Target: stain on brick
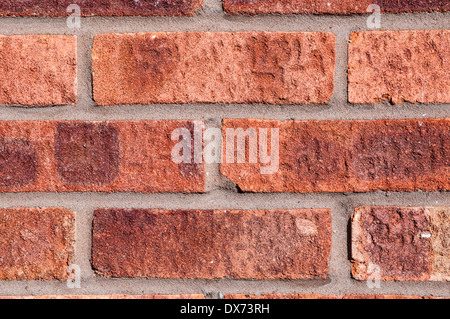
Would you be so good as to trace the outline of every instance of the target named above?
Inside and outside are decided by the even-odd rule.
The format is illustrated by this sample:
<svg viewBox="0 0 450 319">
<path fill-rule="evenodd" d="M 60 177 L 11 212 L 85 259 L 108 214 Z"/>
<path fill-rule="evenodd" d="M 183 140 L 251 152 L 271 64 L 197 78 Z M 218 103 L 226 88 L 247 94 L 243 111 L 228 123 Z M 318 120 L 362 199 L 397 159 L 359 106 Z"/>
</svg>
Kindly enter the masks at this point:
<svg viewBox="0 0 450 319">
<path fill-rule="evenodd" d="M 331 244 L 331 214 L 329 210 L 223 211 L 215 210 L 197 211 L 132 210 L 107 209 L 96 211 L 94 215 L 92 256 L 94 269 L 98 274 L 109 277 L 201 278 L 206 279 L 219 278 L 284 279 L 327 278 Z"/>
<path fill-rule="evenodd" d="M 203 6 L 203 0 L 141 0 L 137 1 L 127 0 L 103 0 L 99 1 L 85 0 L 66 0 L 52 1 L 30 0 L 4 0 L 0 2 L 0 15 L 7 16 L 67 16 L 71 14 L 67 9 L 69 5 L 74 4 L 80 6 L 82 16 L 187 16 L 192 16 L 199 9 Z"/>
<path fill-rule="evenodd" d="M 67 266 L 73 262 L 73 250 L 75 219 L 74 213 L 61 208 L 10 208 L 0 210 L 0 280 L 65 280 L 67 276 Z"/>
<path fill-rule="evenodd" d="M 57 163 L 58 172 L 61 176 L 65 184 L 87 186 L 97 186 L 112 183 L 117 177 L 119 173 L 119 155 L 120 151 L 119 146 L 118 132 L 113 125 L 100 123 L 61 123 L 56 127 L 55 148 L 55 156 Z"/>
<path fill-rule="evenodd" d="M 389 101 L 394 104 L 405 102 L 416 103 L 450 103 L 450 75 L 447 71 L 450 67 L 449 55 L 450 39 L 450 30 L 419 30 L 417 31 L 364 31 L 351 34 L 349 48 L 349 72 L 348 80 L 349 102 L 354 103 L 374 103 Z"/>
<path fill-rule="evenodd" d="M 354 245 L 362 245 L 363 249 L 364 261 L 359 262 L 355 260 L 352 265 L 354 276 L 362 281 L 367 277 L 358 278 L 358 272 L 369 274 L 370 279 L 371 265 L 375 265 L 381 268 L 380 279 L 387 280 L 427 280 L 431 271 L 431 262 L 430 258 L 431 244 L 430 240 L 422 238 L 422 234 L 430 233 L 431 229 L 430 221 L 425 216 L 424 209 L 420 208 L 415 209 L 407 208 L 379 207 L 375 208 L 357 209 L 357 217 L 353 218 L 354 233 L 358 238 L 352 238 Z M 356 254 L 362 253 L 359 250 Z"/>
<path fill-rule="evenodd" d="M 335 54 L 335 35 L 330 33 L 262 32 L 180 32 L 174 33 L 129 34 L 103 34 L 95 37 L 92 55 L 93 71 L 94 99 L 100 105 L 174 103 L 267 103 L 272 104 L 327 103 L 334 90 Z"/>
<path fill-rule="evenodd" d="M 27 163 L 32 160 L 17 153 L 19 149 L 0 155 L 0 161 L 5 160 L 5 165 L 0 167 L 0 192 L 127 192 L 150 193 L 173 192 L 205 192 L 205 182 L 204 162 L 179 165 L 172 160 L 171 152 L 177 141 L 170 140 L 172 132 L 181 127 L 193 127 L 192 121 L 162 120 L 164 121 L 116 121 L 94 122 L 70 121 L 0 121 L 0 141 L 22 140 L 27 142 L 36 154 L 36 167 L 33 181 L 30 175 L 19 178 L 20 174 L 31 173 L 31 169 L 21 167 L 14 184 L 7 180 L 8 174 L 18 167 L 11 167 L 9 163 L 16 157 L 19 162 Z M 197 122 L 201 128 L 205 125 L 201 122 Z"/>
<path fill-rule="evenodd" d="M 378 274 L 374 273 L 374 265 L 379 267 L 379 280 L 410 281 L 450 281 L 450 272 L 448 268 L 450 257 L 450 252 L 445 233 L 450 225 L 449 208 L 413 207 L 362 207 L 357 209 L 352 219 L 352 269 L 353 277 L 359 280 L 375 280 Z"/>
<path fill-rule="evenodd" d="M 0 137 L 0 188 L 21 187 L 25 186 L 31 183 L 35 180 L 38 161 L 37 155 L 30 142 L 24 139 L 13 138 L 11 139 Z"/>
</svg>

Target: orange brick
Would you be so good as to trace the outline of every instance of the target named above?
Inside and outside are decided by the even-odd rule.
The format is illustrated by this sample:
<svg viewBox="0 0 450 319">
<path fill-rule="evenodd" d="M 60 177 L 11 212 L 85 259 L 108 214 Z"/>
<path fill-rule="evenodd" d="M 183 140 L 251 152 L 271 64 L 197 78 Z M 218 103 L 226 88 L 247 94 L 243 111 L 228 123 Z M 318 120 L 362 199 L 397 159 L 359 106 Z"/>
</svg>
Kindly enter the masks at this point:
<svg viewBox="0 0 450 319">
<path fill-rule="evenodd" d="M 179 127 L 194 131 L 194 123 L 190 121 L 122 121 L 100 122 L 67 122 L 29 121 L 27 122 L 0 122 L 0 146 L 3 151 L 0 155 L 0 192 L 78 192 L 82 191 L 105 192 L 138 192 L 145 193 L 168 192 L 204 192 L 205 181 L 204 164 L 185 163 L 177 164 L 172 161 L 171 152 L 177 141 L 171 141 L 171 133 Z"/>
<path fill-rule="evenodd" d="M 176 33 L 121 34 L 105 34 L 96 36 L 92 53 L 93 67 L 94 99 L 100 105 L 171 103 L 267 103 L 274 104 L 327 103 L 334 89 L 335 49 L 335 37 L 332 33 L 262 32 L 182 32 Z"/>
<path fill-rule="evenodd" d="M 75 239 L 74 229 L 75 225 L 75 214 L 62 208 L 11 208 L 7 209 L 0 209 L 0 280 L 63 280 L 67 278 L 67 268 L 72 263 L 74 251 L 73 243 Z"/>
<path fill-rule="evenodd" d="M 245 163 L 229 162 L 225 158 L 221 167 L 222 174 L 231 180 L 244 192 L 365 192 L 382 190 L 387 191 L 444 191 L 450 189 L 450 133 L 448 119 L 352 121 L 290 121 L 284 122 L 267 120 L 238 119 L 240 120 L 223 120 L 223 135 L 227 135 L 227 129 L 248 129 L 279 128 L 279 159 L 278 170 L 274 169 L 273 174 L 263 174 L 261 168 L 268 166 L 258 159 L 258 163 L 250 163 L 248 156 Z M 223 147 L 223 154 L 227 153 L 227 142 Z"/>
<path fill-rule="evenodd" d="M 77 72 L 77 59 L 76 55 L 77 47 L 75 36 L 55 35 L 20 35 L 0 36 L 0 45 L 2 49 L 0 53 L 0 104 L 8 104 L 30 106 L 40 106 L 76 104 L 77 84 L 76 80 Z"/>
<path fill-rule="evenodd" d="M 450 56 L 450 30 L 427 30 L 425 31 L 370 31 L 353 33 L 350 37 L 349 52 L 349 72 L 348 78 L 349 102 L 354 103 L 375 103 L 387 100 L 394 104 L 403 102 L 418 103 L 450 103 L 450 73 L 446 71 L 450 68 L 450 60 L 446 57 Z"/>
</svg>

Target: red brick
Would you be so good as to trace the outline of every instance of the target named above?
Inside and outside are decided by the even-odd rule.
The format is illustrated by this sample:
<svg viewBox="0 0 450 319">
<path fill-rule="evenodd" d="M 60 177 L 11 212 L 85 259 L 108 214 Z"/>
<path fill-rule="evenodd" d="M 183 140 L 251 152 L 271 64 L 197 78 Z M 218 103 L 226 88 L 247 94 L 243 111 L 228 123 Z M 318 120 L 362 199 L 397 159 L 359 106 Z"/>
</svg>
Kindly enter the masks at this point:
<svg viewBox="0 0 450 319">
<path fill-rule="evenodd" d="M 224 9 L 229 14 L 267 14 L 271 13 L 282 14 L 346 14 L 366 13 L 368 7 L 372 4 L 379 5 L 382 12 L 393 13 L 409 12 L 446 11 L 450 11 L 450 4 L 448 0 L 344 0 L 285 0 L 281 1 L 277 0 L 224 0 Z"/>
<path fill-rule="evenodd" d="M 8 296 L 4 297 L 0 296 L 0 300 L 3 299 L 14 299 L 18 300 L 25 299 L 25 300 L 32 299 L 41 299 L 45 300 L 62 299 L 76 299 L 74 300 L 83 299 L 97 299 L 101 300 L 132 299 L 144 300 L 163 299 L 205 299 L 204 295 L 198 294 L 192 294 L 170 295 L 134 295 L 118 294 L 113 295 L 59 295 L 37 296 Z"/>
<path fill-rule="evenodd" d="M 331 243 L 331 213 L 327 210 L 281 210 L 265 211 L 219 210 L 197 211 L 133 210 L 109 209 L 96 211 L 94 215 L 92 261 L 96 273 L 108 277 L 131 277 L 208 279 L 228 277 L 246 279 L 286 279 L 327 278 Z"/>
<path fill-rule="evenodd" d="M 172 161 L 171 152 L 177 141 L 171 141 L 171 133 L 178 128 L 186 128 L 192 131 L 195 123 L 188 121 L 121 121 L 99 122 L 65 122 L 43 121 L 11 122 L 5 121 L 0 123 L 0 192 L 78 192 L 82 191 L 105 192 L 140 192 L 144 193 L 167 192 L 203 192 L 205 184 L 204 164 L 177 164 Z M 199 128 L 204 124 L 199 123 Z"/>
<path fill-rule="evenodd" d="M 446 207 L 422 208 L 400 207 L 362 207 L 357 209 L 352 219 L 352 270 L 354 278 L 360 280 L 428 281 L 450 281 L 450 247 L 449 240 L 450 220 L 450 208 Z"/>
<path fill-rule="evenodd" d="M 262 175 L 261 168 L 267 166 L 259 161 L 255 164 L 246 162 L 242 164 L 235 163 L 226 163 L 225 157 L 221 166 L 221 173 L 235 183 L 242 191 L 249 192 L 365 192 L 382 190 L 387 191 L 450 191 L 450 119 L 351 121 L 283 121 L 241 119 L 239 120 L 223 120 L 223 136 L 228 128 L 241 128 L 245 130 L 249 128 L 279 128 L 279 169 L 273 174 Z M 227 144 L 225 139 L 222 153 L 226 153 Z"/>
<path fill-rule="evenodd" d="M 62 208 L 11 208 L 7 209 L 0 209 L 0 280 L 63 280 L 67 278 L 67 267 L 72 264 L 75 220 L 75 214 Z"/>
<path fill-rule="evenodd" d="M 121 0 L 104 0 L 100 1 L 84 0 L 65 0 L 53 1 L 31 0 L 2 0 L 0 3 L 0 16 L 39 16 L 62 17 L 71 15 L 73 11 L 67 12 L 69 6 L 75 4 L 80 7 L 82 16 L 187 16 L 192 16 L 199 9 L 203 6 L 203 0 L 162 0 L 158 1 L 146 0 L 137 1 Z"/>
<path fill-rule="evenodd" d="M 427 30 L 425 31 L 369 31 L 353 33 L 350 37 L 349 52 L 349 102 L 354 103 L 375 103 L 387 100 L 394 104 L 403 102 L 418 103 L 450 103 L 450 74 L 448 70 L 450 66 L 450 30 Z M 449 6 L 450 2 L 446 1 Z"/>
<path fill-rule="evenodd" d="M 328 33 L 310 33 L 282 32 L 278 33 L 258 32 L 183 32 L 177 33 L 121 34 L 103 34 L 95 37 L 92 57 L 93 67 L 94 99 L 100 105 L 171 103 L 265 103 L 276 104 L 327 103 L 334 89 L 335 49 L 335 35 Z"/>
<path fill-rule="evenodd" d="M 77 47 L 75 36 L 55 35 L 18 35 L 4 36 L 0 35 L 0 45 L 2 49 L 0 53 L 0 104 L 8 104 L 30 106 L 67 105 L 76 103 L 77 85 L 76 81 L 77 71 L 77 59 L 76 55 Z"/>
<path fill-rule="evenodd" d="M 355 294 L 337 295 L 306 294 L 264 294 L 260 295 L 240 294 L 233 294 L 229 295 L 225 295 L 224 299 L 438 299 L 434 297 L 411 296 L 403 295 L 359 295 Z"/>
</svg>

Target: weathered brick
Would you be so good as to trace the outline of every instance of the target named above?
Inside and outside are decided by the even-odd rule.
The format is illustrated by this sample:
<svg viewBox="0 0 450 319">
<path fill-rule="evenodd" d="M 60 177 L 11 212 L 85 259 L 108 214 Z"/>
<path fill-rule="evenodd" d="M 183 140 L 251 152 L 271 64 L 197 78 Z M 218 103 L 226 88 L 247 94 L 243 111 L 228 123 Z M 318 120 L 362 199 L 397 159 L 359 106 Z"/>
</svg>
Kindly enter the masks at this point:
<svg viewBox="0 0 450 319">
<path fill-rule="evenodd" d="M 186 163 L 178 164 L 172 161 L 171 152 L 177 141 L 171 141 L 171 133 L 178 128 L 185 128 L 193 132 L 194 122 L 188 121 L 151 121 L 69 122 L 43 121 L 11 122 L 5 121 L 0 123 L 0 192 L 69 192 L 82 191 L 105 192 L 140 192 L 144 193 L 167 192 L 203 192 L 205 184 L 204 164 Z M 201 128 L 203 124 L 199 122 L 197 127 Z"/>
<path fill-rule="evenodd" d="M 216 278 L 281 279 L 327 278 L 331 241 L 331 213 L 327 210 L 280 210 L 266 211 L 218 210 L 196 211 L 132 210 L 109 209 L 96 211 L 94 215 L 92 261 L 96 273 L 108 277 L 191 278 L 211 279 Z"/>
<path fill-rule="evenodd" d="M 202 7 L 204 2 L 203 0 L 142 0 L 138 1 L 120 0 L 104 0 L 100 1 L 84 0 L 65 0 L 53 1 L 31 0 L 2 0 L 0 3 L 0 16 L 48 16 L 52 17 L 61 16 L 68 16 L 75 13 L 70 5 L 74 4 L 79 6 L 81 16 L 186 16 L 190 16 L 194 15 L 196 11 Z"/>
<path fill-rule="evenodd" d="M 77 59 L 76 55 L 77 47 L 75 36 L 55 35 L 16 35 L 6 36 L 0 35 L 0 104 L 8 104 L 30 106 L 67 105 L 76 103 L 76 94 Z"/>
<path fill-rule="evenodd" d="M 394 104 L 403 102 L 418 103 L 450 103 L 450 74 L 448 70 L 450 66 L 450 30 L 425 30 L 423 31 L 369 31 L 353 33 L 350 37 L 349 52 L 349 65 L 348 78 L 349 102 L 354 103 L 375 103 L 387 100 Z"/>
<path fill-rule="evenodd" d="M 63 280 L 67 278 L 67 269 L 73 260 L 73 250 L 75 219 L 74 213 L 61 208 L 9 208 L 0 210 L 0 280 Z"/>
<path fill-rule="evenodd" d="M 95 37 L 92 56 L 93 66 L 94 100 L 100 105 L 166 103 L 265 103 L 276 104 L 327 103 L 334 89 L 335 49 L 335 37 L 332 33 L 260 32 L 182 32 L 176 33 L 121 34 L 103 34 Z"/>
<path fill-rule="evenodd" d="M 450 281 L 450 244 L 449 240 L 450 220 L 450 207 L 425 207 L 421 208 L 401 207 L 362 207 L 357 209 L 352 219 L 352 271 L 354 279 L 363 280 L 428 281 Z"/>
<path fill-rule="evenodd" d="M 413 12 L 440 11 L 450 11 L 450 4 L 448 0 L 345 0 L 285 0 L 281 1 L 277 0 L 224 0 L 224 9 L 229 14 L 248 14 L 252 15 L 259 14 L 268 14 L 272 13 L 281 14 L 345 14 L 343 15 L 366 13 L 369 6 L 373 4 L 379 5 L 382 12 L 390 13 Z"/>
<path fill-rule="evenodd" d="M 32 299 L 42 300 L 65 299 L 76 299 L 74 300 L 83 299 L 105 300 L 128 299 L 148 300 L 159 299 L 205 299 L 204 295 L 198 294 L 192 294 L 170 295 L 136 295 L 118 294 L 113 295 L 58 295 L 36 296 L 0 296 L 0 300 L 3 299 L 27 300 Z"/>
<path fill-rule="evenodd" d="M 233 294 L 229 295 L 225 295 L 223 299 L 437 299 L 439 298 L 426 296 L 424 297 L 420 296 L 400 295 L 359 295 L 355 294 L 337 295 L 306 294 L 264 294 L 260 295 L 240 294 Z"/>
<path fill-rule="evenodd" d="M 260 161 L 251 164 L 246 157 L 246 163 L 228 162 L 225 157 L 221 166 L 221 173 L 235 183 L 244 192 L 365 192 L 381 190 L 388 191 L 444 191 L 450 189 L 450 119 L 405 120 L 347 121 L 283 121 L 240 119 L 238 120 L 224 120 L 223 125 L 224 142 L 223 153 L 227 153 L 227 129 L 244 129 L 279 128 L 279 169 L 272 174 L 263 174 L 260 168 L 268 166 Z"/>
</svg>

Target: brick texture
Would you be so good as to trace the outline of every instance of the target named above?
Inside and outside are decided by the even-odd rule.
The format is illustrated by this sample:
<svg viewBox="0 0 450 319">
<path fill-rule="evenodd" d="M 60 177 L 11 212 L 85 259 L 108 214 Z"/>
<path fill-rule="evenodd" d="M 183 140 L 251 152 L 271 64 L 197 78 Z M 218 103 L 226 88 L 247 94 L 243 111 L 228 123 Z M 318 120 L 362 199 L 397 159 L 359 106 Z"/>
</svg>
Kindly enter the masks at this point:
<svg viewBox="0 0 450 319">
<path fill-rule="evenodd" d="M 76 103 L 77 75 L 76 36 L 52 35 L 20 35 L 0 36 L 0 104 L 8 104 L 30 106 L 63 105 Z"/>
<path fill-rule="evenodd" d="M 186 121 L 122 121 L 100 122 L 67 122 L 45 121 L 11 122 L 0 122 L 0 146 L 2 150 L 0 154 L 0 192 L 66 192 L 81 191 L 104 192 L 139 192 L 144 193 L 167 192 L 204 192 L 205 177 L 203 164 L 176 163 L 172 161 L 171 152 L 177 141 L 171 141 L 171 133 L 178 128 L 184 128 L 194 132 L 194 122 Z M 201 128 L 203 123 L 198 123 Z"/>
<path fill-rule="evenodd" d="M 273 174 L 261 174 L 261 167 L 267 166 L 258 159 L 258 163 L 250 163 L 247 155 L 246 163 L 228 162 L 221 165 L 221 173 L 239 186 L 240 190 L 247 192 L 364 192 L 381 190 L 388 191 L 448 191 L 450 187 L 450 142 L 449 119 L 352 121 L 291 121 L 283 122 L 267 120 L 241 119 L 243 120 L 223 120 L 223 134 L 227 136 L 227 129 L 244 129 L 253 128 L 257 131 L 261 128 L 279 128 L 279 169 Z M 225 141 L 223 154 L 227 152 L 227 145 Z"/>
<path fill-rule="evenodd" d="M 372 3 L 380 6 L 382 12 L 392 13 L 411 12 L 442 11 L 450 11 L 450 4 L 448 0 L 281 0 L 224 0 L 224 9 L 229 14 L 268 14 L 272 13 L 281 14 L 345 14 L 366 13 L 368 8 Z"/>
<path fill-rule="evenodd" d="M 217 210 L 197 211 L 130 210 L 109 209 L 96 211 L 94 215 L 92 259 L 94 269 L 98 274 L 108 277 L 192 278 L 209 279 L 217 278 L 280 279 L 327 278 L 331 241 L 331 212 L 326 210 L 222 211 Z"/>
<path fill-rule="evenodd" d="M 337 295 L 306 294 L 264 294 L 260 295 L 240 294 L 233 294 L 229 295 L 225 295 L 223 299 L 438 299 L 440 298 L 424 296 L 426 297 L 419 296 L 397 295 L 359 295 L 355 294 Z"/>
<path fill-rule="evenodd" d="M 450 281 L 450 246 L 448 238 L 450 227 L 450 208 L 446 207 L 425 208 L 383 207 L 362 207 L 357 209 L 352 219 L 352 270 L 354 278 L 361 280 L 374 280 L 378 278 L 382 280 L 409 281 Z"/>
<path fill-rule="evenodd" d="M 447 71 L 450 67 L 450 30 L 427 30 L 425 31 L 367 31 L 354 33 L 350 36 L 348 81 L 349 101 L 353 103 L 374 103 L 387 100 L 394 104 L 403 102 L 418 103 L 450 103 L 450 75 Z"/>
<path fill-rule="evenodd" d="M 57 299 L 67 300 L 65 299 L 74 300 L 85 299 L 92 300 L 113 300 L 124 299 L 143 300 L 166 299 L 170 300 L 179 299 L 205 299 L 204 295 L 196 294 L 167 295 L 134 295 L 118 294 L 113 295 L 59 295 L 37 296 L 6 296 L 4 297 L 0 296 L 0 301 L 1 299 L 8 300 L 35 300 L 33 299 L 42 300 L 51 300 Z"/>
<path fill-rule="evenodd" d="M 0 280 L 63 280 L 67 278 L 67 269 L 73 259 L 73 251 L 75 214 L 62 208 L 10 208 L 0 210 Z"/>
<path fill-rule="evenodd" d="M 100 105 L 170 103 L 259 103 L 282 104 L 327 103 L 334 89 L 335 49 L 335 35 L 328 33 L 317 33 L 219 32 L 215 33 L 201 32 L 184 32 L 178 33 L 122 34 L 106 34 L 96 36 L 92 53 L 93 71 L 94 99 Z"/>
<path fill-rule="evenodd" d="M 68 16 L 74 12 L 67 8 L 74 3 L 81 8 L 80 12 L 82 16 L 186 16 L 192 16 L 199 9 L 203 6 L 203 0 L 162 0 L 158 1 L 152 0 L 131 1 L 127 0 L 104 0 L 100 1 L 84 0 L 65 0 L 53 1 L 31 0 L 2 0 L 0 3 L 0 16 L 48 16 L 52 17 L 61 16 Z"/>
</svg>

